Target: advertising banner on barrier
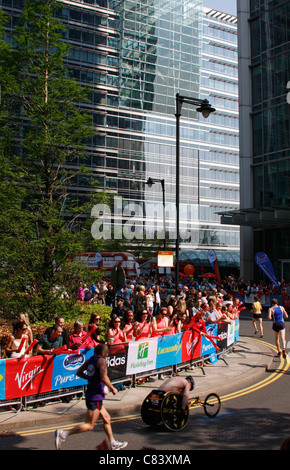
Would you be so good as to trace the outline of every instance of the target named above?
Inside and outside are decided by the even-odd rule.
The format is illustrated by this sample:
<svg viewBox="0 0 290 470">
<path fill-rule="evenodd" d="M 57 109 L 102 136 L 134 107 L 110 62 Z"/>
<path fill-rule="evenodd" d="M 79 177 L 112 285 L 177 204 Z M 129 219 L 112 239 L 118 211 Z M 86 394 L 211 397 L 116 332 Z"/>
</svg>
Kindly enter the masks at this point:
<svg viewBox="0 0 290 470">
<path fill-rule="evenodd" d="M 215 353 L 216 349 L 212 342 L 204 336 L 202 336 L 201 345 L 201 356 L 210 355 Z M 218 329 L 217 324 L 214 324 L 210 326 L 207 326 L 206 331 L 207 329 L 207 334 L 211 336 L 217 336 Z M 212 340 L 216 343 L 217 340 Z"/>
<path fill-rule="evenodd" d="M 182 333 L 178 333 L 180 334 L 168 335 L 162 336 L 158 338 L 158 343 L 156 363 L 156 369 L 177 364 L 182 362 Z"/>
<path fill-rule="evenodd" d="M 157 354 L 158 338 L 150 338 L 134 342 L 129 342 L 128 355 L 127 362 L 126 375 L 131 375 L 156 369 L 156 360 Z"/>
<path fill-rule="evenodd" d="M 119 378 L 126 377 L 126 369 L 128 354 L 128 344 L 120 343 L 109 347 L 109 355 L 106 359 L 108 370 L 108 375 L 111 381 Z"/>
<path fill-rule="evenodd" d="M 51 381 L 54 358 L 53 356 L 33 356 L 27 359 L 10 359 L 6 361 L 5 374 L 5 399 L 11 399 L 25 396 L 29 396 L 51 391 Z"/>
<path fill-rule="evenodd" d="M 235 339 L 235 327 L 236 323 L 237 322 L 233 321 L 228 325 L 227 334 L 227 347 L 234 343 Z"/>
<path fill-rule="evenodd" d="M 94 349 L 89 350 L 86 349 L 82 350 L 81 349 L 79 354 L 74 354 L 66 355 L 64 354 L 56 356 L 54 359 L 51 387 L 52 390 L 57 390 L 63 388 L 74 387 L 81 386 L 87 384 L 87 381 L 76 376 L 76 373 L 79 368 L 87 359 L 93 355 Z"/>
<path fill-rule="evenodd" d="M 221 339 L 217 340 L 217 344 L 220 349 L 223 349 L 227 347 L 228 337 L 228 325 L 230 324 L 222 322 L 224 323 L 218 323 L 217 334 L 217 336 L 221 337 L 219 338 Z"/>
<path fill-rule="evenodd" d="M 234 342 L 238 341 L 239 337 L 239 330 L 240 322 L 238 317 L 235 321 L 235 329 L 234 338 Z"/>
<path fill-rule="evenodd" d="M 187 362 L 191 360 L 199 358 L 201 355 L 201 335 L 199 334 L 195 331 L 191 330 L 188 330 L 183 333 L 182 342 L 182 362 Z"/>
<path fill-rule="evenodd" d="M 0 360 L 0 400 L 5 400 L 5 370 L 6 360 L 2 359 L 4 360 Z"/>
</svg>

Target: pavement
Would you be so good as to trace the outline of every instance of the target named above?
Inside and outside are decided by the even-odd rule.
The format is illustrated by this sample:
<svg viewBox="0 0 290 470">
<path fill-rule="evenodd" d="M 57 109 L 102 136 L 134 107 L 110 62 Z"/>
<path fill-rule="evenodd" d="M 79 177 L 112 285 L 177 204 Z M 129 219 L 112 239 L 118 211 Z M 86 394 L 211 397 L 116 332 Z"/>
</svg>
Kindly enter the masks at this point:
<svg viewBox="0 0 290 470">
<path fill-rule="evenodd" d="M 197 366 L 179 371 L 178 374 L 183 376 L 192 375 L 195 381 L 195 388 L 190 397 L 199 395 L 203 399 L 209 392 L 215 392 L 220 395 L 242 388 L 251 383 L 257 382 L 272 365 L 276 353 L 269 345 L 258 338 L 240 337 L 230 352 L 222 356 L 213 364 L 207 364 L 202 367 Z M 64 403 L 60 401 L 36 408 L 30 408 L 17 412 L 0 412 L 0 434 L 4 434 L 38 426 L 51 426 L 55 429 L 58 426 L 84 421 L 86 407 L 84 398 L 75 398 L 69 403 Z M 151 390 L 159 387 L 163 380 L 157 379 L 153 381 L 147 381 L 143 384 L 120 391 L 115 396 L 110 393 L 106 396 L 105 406 L 113 418 L 117 416 L 125 416 L 131 413 L 140 413 L 142 403 Z"/>
</svg>

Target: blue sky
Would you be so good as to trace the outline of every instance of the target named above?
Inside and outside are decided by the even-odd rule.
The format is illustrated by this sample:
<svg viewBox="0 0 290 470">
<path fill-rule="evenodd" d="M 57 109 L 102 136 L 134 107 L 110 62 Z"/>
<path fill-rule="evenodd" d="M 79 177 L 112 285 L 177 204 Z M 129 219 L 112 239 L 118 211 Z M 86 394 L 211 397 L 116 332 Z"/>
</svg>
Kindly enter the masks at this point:
<svg viewBox="0 0 290 470">
<path fill-rule="evenodd" d="M 237 14 L 236 7 L 236 0 L 204 0 L 204 6 L 210 8 L 226 13 L 232 14 L 235 15 Z"/>
</svg>

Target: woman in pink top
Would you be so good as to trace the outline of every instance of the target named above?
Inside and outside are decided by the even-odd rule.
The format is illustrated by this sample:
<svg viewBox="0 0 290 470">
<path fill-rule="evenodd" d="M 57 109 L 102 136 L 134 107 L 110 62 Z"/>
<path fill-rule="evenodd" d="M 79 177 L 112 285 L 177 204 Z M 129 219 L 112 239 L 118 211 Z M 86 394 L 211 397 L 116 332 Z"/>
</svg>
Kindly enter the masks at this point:
<svg viewBox="0 0 290 470">
<path fill-rule="evenodd" d="M 127 342 L 126 333 L 121 327 L 121 319 L 117 316 L 113 318 L 113 325 L 109 330 L 108 334 L 109 338 L 110 350 L 110 354 L 124 353 L 125 351 L 125 347 L 124 343 L 126 343 Z"/>
<path fill-rule="evenodd" d="M 151 337 L 154 337 L 166 335 L 171 333 L 172 332 L 172 328 L 168 326 L 167 308 L 163 307 L 159 310 L 159 314 L 158 317 L 153 317 L 152 324 L 152 333 Z"/>
<path fill-rule="evenodd" d="M 127 341 L 126 334 L 122 328 L 121 330 L 121 320 L 117 315 L 113 320 L 113 327 L 109 328 L 109 340 L 110 344 L 116 344 L 123 343 Z"/>
<path fill-rule="evenodd" d="M 181 321 L 178 315 L 178 313 L 177 311 L 173 311 L 172 315 L 169 318 L 169 327 L 173 327 L 172 328 L 171 334 L 176 334 L 181 332 Z"/>
<path fill-rule="evenodd" d="M 126 338 L 128 342 L 130 341 L 134 341 L 134 314 L 132 310 L 128 310 L 125 314 L 124 316 L 125 318 L 125 325 L 123 330 L 126 334 Z"/>
<path fill-rule="evenodd" d="M 143 310 L 142 314 L 141 315 L 141 320 L 140 322 L 136 322 L 135 327 L 135 337 L 136 341 L 143 339 L 148 338 L 151 336 L 152 328 L 151 323 L 148 322 L 148 314 L 147 310 Z"/>
</svg>

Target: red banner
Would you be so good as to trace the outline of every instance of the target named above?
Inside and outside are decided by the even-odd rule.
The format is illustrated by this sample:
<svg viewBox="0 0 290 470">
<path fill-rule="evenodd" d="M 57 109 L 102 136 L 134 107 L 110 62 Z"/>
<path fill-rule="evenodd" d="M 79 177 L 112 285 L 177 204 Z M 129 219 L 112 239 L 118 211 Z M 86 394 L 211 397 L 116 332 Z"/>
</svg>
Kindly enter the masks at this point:
<svg viewBox="0 0 290 470">
<path fill-rule="evenodd" d="M 42 356 L 34 356 L 27 359 L 10 359 L 6 361 L 5 376 L 6 384 L 10 384 L 6 388 L 6 399 L 11 399 L 23 396 L 28 396 L 51 391 L 51 383 L 53 364 L 53 356 Z"/>
<path fill-rule="evenodd" d="M 201 335 L 197 332 L 191 329 L 192 330 L 188 330 L 183 333 L 182 342 L 182 362 L 186 362 L 200 357 L 201 353 Z"/>
</svg>

